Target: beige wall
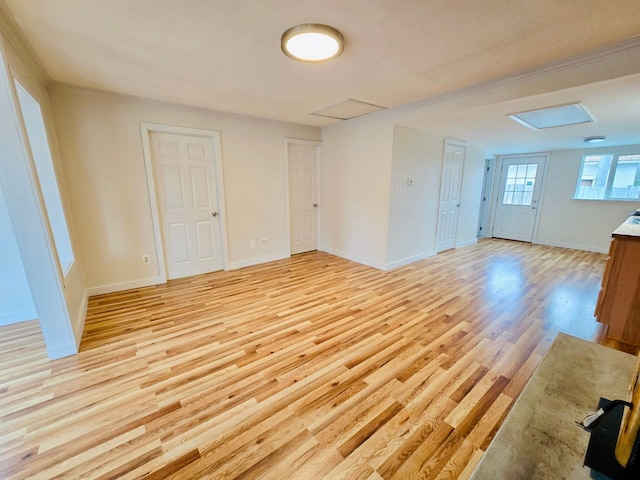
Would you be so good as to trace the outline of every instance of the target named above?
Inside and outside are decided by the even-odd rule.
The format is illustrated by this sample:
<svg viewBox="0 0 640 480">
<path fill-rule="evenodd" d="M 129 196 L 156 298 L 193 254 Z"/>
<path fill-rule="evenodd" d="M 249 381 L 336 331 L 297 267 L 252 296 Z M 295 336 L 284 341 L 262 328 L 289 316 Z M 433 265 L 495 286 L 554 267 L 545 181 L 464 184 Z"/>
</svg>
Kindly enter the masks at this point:
<svg viewBox="0 0 640 480">
<path fill-rule="evenodd" d="M 320 139 L 320 129 L 223 113 L 138 98 L 92 91 L 58 85 L 51 88 L 51 97 L 71 207 L 76 224 L 80 255 L 83 263 L 87 285 L 91 293 L 114 291 L 157 282 L 159 271 L 156 259 L 146 266 L 141 262 L 142 255 L 156 256 L 141 137 L 140 122 L 210 130 L 221 132 L 222 165 L 224 181 L 229 269 L 288 256 L 287 239 L 284 152 L 284 138 L 315 140 Z M 250 241 L 267 237 L 269 245 L 250 248 Z"/>
<path fill-rule="evenodd" d="M 438 213 L 440 178 L 443 155 L 443 137 L 401 126 L 395 126 L 393 140 L 393 160 L 391 176 L 387 264 L 394 266 L 425 258 L 436 253 L 436 234 Z M 408 179 L 412 181 L 411 187 L 407 183 Z"/>
<path fill-rule="evenodd" d="M 537 235 L 533 242 L 544 244 L 607 253 L 612 231 L 624 221 L 635 209 L 640 208 L 640 202 L 584 200 L 573 200 L 583 155 L 597 153 L 640 153 L 640 145 L 633 146 L 596 148 L 578 150 L 556 151 L 551 153 L 544 190 Z"/>
<path fill-rule="evenodd" d="M 381 269 L 391 269 L 435 254 L 440 183 L 445 137 L 393 124 L 390 120 L 375 119 L 361 119 L 353 123 L 323 129 L 323 202 L 322 249 L 335 254 Z M 484 169 L 484 149 L 468 144 L 463 177 L 463 191 L 456 243 L 458 247 L 475 243 Z"/>
<path fill-rule="evenodd" d="M 382 269 L 386 269 L 390 181 L 393 137 L 393 125 L 386 122 L 369 121 L 350 124 L 341 124 L 323 129 L 322 136 L 323 147 L 322 164 L 322 250 L 371 266 Z"/>
</svg>

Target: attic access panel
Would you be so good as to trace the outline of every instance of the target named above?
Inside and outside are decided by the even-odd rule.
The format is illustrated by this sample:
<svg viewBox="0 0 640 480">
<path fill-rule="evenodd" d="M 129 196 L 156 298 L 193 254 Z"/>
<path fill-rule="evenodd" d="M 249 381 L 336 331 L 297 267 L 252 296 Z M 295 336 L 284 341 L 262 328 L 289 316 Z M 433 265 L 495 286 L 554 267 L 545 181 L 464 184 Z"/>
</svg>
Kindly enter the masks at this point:
<svg viewBox="0 0 640 480">
<path fill-rule="evenodd" d="M 546 108 L 516 113 L 507 115 L 509 118 L 533 130 L 538 130 L 562 126 L 587 123 L 594 123 L 595 119 L 592 116 L 581 103 L 571 103 L 573 104 L 562 105 Z"/>
<path fill-rule="evenodd" d="M 387 109 L 384 107 L 352 99 L 347 99 L 347 100 L 312 113 L 314 115 L 336 119 L 346 120 Z"/>
</svg>

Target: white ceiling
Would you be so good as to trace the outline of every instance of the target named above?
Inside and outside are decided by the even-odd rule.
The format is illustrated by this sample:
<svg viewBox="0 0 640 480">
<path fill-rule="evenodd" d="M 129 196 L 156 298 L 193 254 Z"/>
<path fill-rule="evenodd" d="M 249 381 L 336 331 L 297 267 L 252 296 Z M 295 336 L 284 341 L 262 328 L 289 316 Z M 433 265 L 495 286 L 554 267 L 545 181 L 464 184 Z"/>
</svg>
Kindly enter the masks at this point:
<svg viewBox="0 0 640 480">
<path fill-rule="evenodd" d="M 241 114 L 319 126 L 340 122 L 310 113 L 350 98 L 390 108 L 396 107 L 588 53 L 640 35 L 640 6 L 637 0 L 197 0 L 0 0 L 0 7 L 9 11 L 53 81 Z M 441 132 L 486 146 L 492 153 L 505 153 L 513 144 L 534 143 L 531 131 L 502 117 L 521 109 L 517 101 L 464 112 L 451 113 L 434 123 L 431 117 L 416 120 L 413 126 Z M 340 30 L 345 38 L 345 51 L 337 60 L 321 64 L 297 63 L 280 52 L 280 36 L 287 28 L 300 23 L 326 23 Z M 621 86 L 637 95 L 637 80 L 610 87 L 609 92 L 622 109 L 619 115 L 593 112 L 598 102 L 608 104 L 597 96 L 602 87 L 570 92 L 572 101 L 590 98 L 585 104 L 598 118 L 600 130 L 588 134 L 615 135 L 621 118 L 636 117 L 618 91 Z M 567 92 L 520 100 L 532 108 L 567 102 Z M 602 123 L 610 116 L 615 117 L 609 125 Z M 560 137 L 569 130 L 556 129 Z M 587 136 L 577 130 L 572 135 Z"/>
</svg>

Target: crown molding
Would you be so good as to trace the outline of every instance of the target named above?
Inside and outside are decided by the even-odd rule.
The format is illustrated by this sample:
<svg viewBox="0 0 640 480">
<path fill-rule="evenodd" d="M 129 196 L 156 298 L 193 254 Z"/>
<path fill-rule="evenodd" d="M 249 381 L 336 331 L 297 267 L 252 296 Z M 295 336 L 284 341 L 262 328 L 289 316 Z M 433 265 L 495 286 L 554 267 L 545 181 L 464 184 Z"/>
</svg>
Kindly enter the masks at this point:
<svg viewBox="0 0 640 480">
<path fill-rule="evenodd" d="M 620 43 L 599 48 L 589 52 L 549 63 L 513 74 L 509 74 L 451 91 L 433 95 L 418 101 L 390 108 L 386 110 L 369 114 L 321 127 L 323 130 L 336 128 L 347 125 L 353 125 L 371 120 L 382 120 L 386 118 L 392 118 L 400 114 L 409 112 L 448 101 L 492 91 L 570 70 L 597 65 L 602 62 L 621 56 L 634 53 L 640 57 L 640 34 Z M 617 76 L 623 76 L 640 73 L 640 68 L 632 66 L 636 71 Z"/>
<path fill-rule="evenodd" d="M 0 33 L 21 59 L 33 73 L 42 79 L 45 84 L 51 83 L 51 78 L 46 71 L 39 57 L 17 24 L 4 0 L 0 0 Z"/>
</svg>

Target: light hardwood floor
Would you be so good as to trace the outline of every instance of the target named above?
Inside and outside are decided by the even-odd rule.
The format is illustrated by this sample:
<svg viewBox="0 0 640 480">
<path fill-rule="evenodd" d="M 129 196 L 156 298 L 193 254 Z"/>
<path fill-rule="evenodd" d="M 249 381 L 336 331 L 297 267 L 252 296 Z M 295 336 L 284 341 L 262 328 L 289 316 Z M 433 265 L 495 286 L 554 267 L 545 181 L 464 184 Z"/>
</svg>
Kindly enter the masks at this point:
<svg viewBox="0 0 640 480">
<path fill-rule="evenodd" d="M 265 265 L 172 281 L 168 284 L 91 298 L 80 354 L 73 357 L 48 362 L 37 324 L 30 322 L 0 328 L 0 478 L 76 479 L 129 478 L 165 479 L 230 478 L 311 479 L 358 479 L 467 478 L 559 330 L 594 341 L 607 341 L 592 315 L 606 255 L 497 240 L 485 240 L 474 246 L 449 251 L 391 272 L 383 272 L 317 251 Z"/>
</svg>

